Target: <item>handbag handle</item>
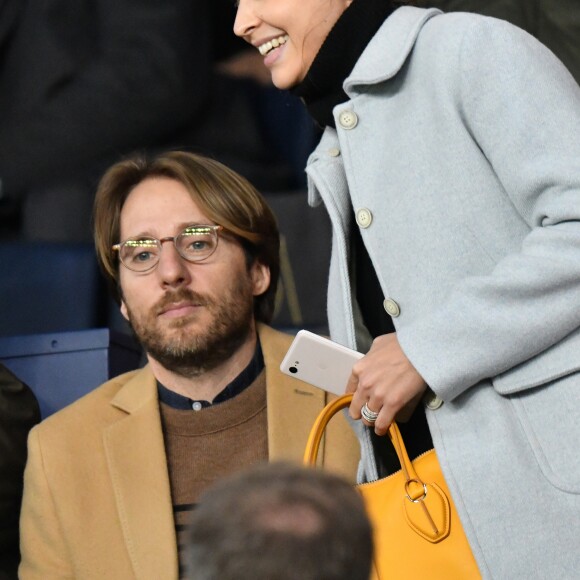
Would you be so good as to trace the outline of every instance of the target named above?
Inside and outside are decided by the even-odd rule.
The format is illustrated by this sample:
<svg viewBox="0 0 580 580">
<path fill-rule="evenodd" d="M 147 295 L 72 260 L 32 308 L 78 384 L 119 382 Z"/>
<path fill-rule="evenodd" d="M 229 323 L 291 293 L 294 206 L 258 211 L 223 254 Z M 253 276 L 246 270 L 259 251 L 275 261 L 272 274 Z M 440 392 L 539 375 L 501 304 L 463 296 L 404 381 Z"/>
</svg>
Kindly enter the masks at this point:
<svg viewBox="0 0 580 580">
<path fill-rule="evenodd" d="M 306 446 L 303 461 L 304 465 L 314 466 L 316 463 L 319 449 L 323 434 L 331 418 L 337 413 L 350 405 L 353 397 L 353 394 L 345 394 L 328 403 L 320 413 L 312 427 Z M 418 476 L 409 457 L 397 424 L 393 421 L 389 427 L 388 434 L 398 458 L 405 477 L 407 491 L 410 500 L 414 501 L 420 498 L 424 492 L 424 485 Z M 413 492 L 410 488 L 410 483 L 414 483 L 418 484 Z"/>
<path fill-rule="evenodd" d="M 395 450 L 401 466 L 401 471 L 404 478 L 402 494 L 406 499 L 404 503 L 404 511 L 407 522 L 412 529 L 426 540 L 432 543 L 436 543 L 448 537 L 450 532 L 451 503 L 447 493 L 434 481 L 426 482 L 420 479 L 409 457 L 397 424 L 393 421 L 389 427 L 388 434 Z M 315 466 L 321 440 L 328 422 L 336 413 L 350 405 L 353 398 L 353 394 L 345 394 L 328 403 L 320 413 L 313 425 L 306 446 L 303 461 L 306 466 Z M 437 456 L 432 455 L 438 468 Z"/>
</svg>

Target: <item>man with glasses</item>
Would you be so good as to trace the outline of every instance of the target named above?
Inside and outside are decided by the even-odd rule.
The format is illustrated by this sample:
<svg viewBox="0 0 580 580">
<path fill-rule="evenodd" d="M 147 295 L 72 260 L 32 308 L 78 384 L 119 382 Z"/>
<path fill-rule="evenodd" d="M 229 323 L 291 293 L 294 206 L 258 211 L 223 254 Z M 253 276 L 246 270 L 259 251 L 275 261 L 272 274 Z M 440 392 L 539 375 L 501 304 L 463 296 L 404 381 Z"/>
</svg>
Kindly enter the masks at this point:
<svg viewBox="0 0 580 580">
<path fill-rule="evenodd" d="M 144 348 L 149 363 L 142 369 L 117 377 L 41 424 L 30 436 L 20 537 L 23 555 L 20 578 L 177 578 L 180 572 L 182 533 L 200 493 L 216 480 L 251 465 L 270 460 L 300 461 L 311 425 L 328 398 L 325 392 L 285 377 L 278 368 L 292 338 L 266 325 L 272 320 L 279 267 L 279 235 L 274 216 L 260 194 L 243 178 L 214 160 L 182 152 L 170 152 L 150 161 L 136 157 L 117 163 L 103 176 L 95 198 L 95 240 L 99 261 L 119 300 L 121 311 Z M 336 421 L 324 453 L 324 465 L 353 479 L 359 447 L 346 422 Z"/>
</svg>

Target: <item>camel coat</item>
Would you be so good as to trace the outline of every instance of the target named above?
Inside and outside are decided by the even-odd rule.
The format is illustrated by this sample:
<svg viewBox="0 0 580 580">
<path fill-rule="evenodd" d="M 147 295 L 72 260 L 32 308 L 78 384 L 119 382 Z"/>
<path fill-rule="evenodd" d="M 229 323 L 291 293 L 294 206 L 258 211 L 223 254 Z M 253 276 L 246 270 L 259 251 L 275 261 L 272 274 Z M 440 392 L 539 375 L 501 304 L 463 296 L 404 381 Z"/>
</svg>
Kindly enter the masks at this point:
<svg viewBox="0 0 580 580">
<path fill-rule="evenodd" d="M 144 580 L 176 579 L 178 575 L 177 551 L 171 497 L 155 378 L 148 367 L 112 379 L 94 391 L 37 426 L 29 436 L 29 458 L 25 474 L 25 488 L 21 522 L 22 563 L 19 571 L 21 580 L 40 579 L 44 580 L 73 578 L 109 580 L 138 578 Z M 281 373 L 278 367 L 293 338 L 262 325 L 259 331 L 266 369 L 269 460 L 301 461 L 310 428 L 329 397 L 325 392 Z M 348 476 L 354 481 L 359 454 L 357 440 L 343 417 L 337 417 L 331 425 L 321 457 L 325 467 Z"/>
</svg>

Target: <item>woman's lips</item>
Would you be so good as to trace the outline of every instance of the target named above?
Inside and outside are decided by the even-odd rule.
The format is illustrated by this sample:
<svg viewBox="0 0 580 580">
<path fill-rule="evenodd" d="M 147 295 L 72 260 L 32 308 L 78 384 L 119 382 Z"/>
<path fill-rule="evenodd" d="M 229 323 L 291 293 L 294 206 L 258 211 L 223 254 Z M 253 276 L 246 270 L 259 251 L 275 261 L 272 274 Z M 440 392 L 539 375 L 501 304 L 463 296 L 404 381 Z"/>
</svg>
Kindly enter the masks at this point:
<svg viewBox="0 0 580 580">
<path fill-rule="evenodd" d="M 256 47 L 260 53 L 264 58 L 264 65 L 268 67 L 272 65 L 279 57 L 284 48 L 285 45 L 289 39 L 288 34 L 282 34 L 259 43 Z"/>
<path fill-rule="evenodd" d="M 284 50 L 284 45 L 282 45 L 272 50 L 265 56 L 263 61 L 265 66 L 268 67 L 272 66 L 279 58 Z"/>
</svg>

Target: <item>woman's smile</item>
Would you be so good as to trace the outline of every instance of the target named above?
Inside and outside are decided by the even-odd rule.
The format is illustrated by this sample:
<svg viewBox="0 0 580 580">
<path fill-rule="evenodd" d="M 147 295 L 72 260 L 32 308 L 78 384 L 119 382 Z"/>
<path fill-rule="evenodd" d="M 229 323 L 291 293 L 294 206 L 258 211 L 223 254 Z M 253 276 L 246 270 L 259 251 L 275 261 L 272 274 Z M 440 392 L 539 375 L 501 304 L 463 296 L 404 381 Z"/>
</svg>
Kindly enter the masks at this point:
<svg viewBox="0 0 580 580">
<path fill-rule="evenodd" d="M 234 32 L 256 48 L 264 58 L 264 63 L 271 72 L 273 85 L 281 89 L 291 88 L 303 81 L 315 57 L 331 29 L 352 0 L 302 0 L 297 8 L 295 0 L 239 0 L 237 14 L 234 26 Z"/>
</svg>

